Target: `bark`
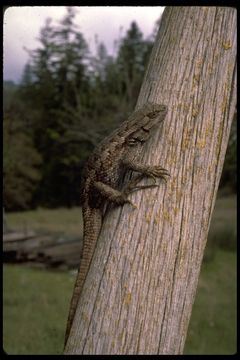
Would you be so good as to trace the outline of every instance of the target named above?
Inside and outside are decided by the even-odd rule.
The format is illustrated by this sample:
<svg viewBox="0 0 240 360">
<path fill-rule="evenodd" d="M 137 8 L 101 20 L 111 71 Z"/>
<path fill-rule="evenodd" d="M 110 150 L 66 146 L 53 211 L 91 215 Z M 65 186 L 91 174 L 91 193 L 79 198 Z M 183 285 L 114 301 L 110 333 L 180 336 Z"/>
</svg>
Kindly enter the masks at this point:
<svg viewBox="0 0 240 360">
<path fill-rule="evenodd" d="M 166 185 L 162 182 L 160 187 L 136 192 L 129 197 L 139 207 L 135 211 L 128 205 L 113 210 L 106 216 L 91 266 L 78 307 L 65 352 L 67 354 L 181 354 L 183 350 L 209 227 L 225 155 L 232 120 L 236 104 L 236 12 L 235 8 L 207 7 L 168 7 L 164 12 L 156 41 L 145 76 L 138 101 L 138 107 L 146 101 L 152 101 L 168 105 L 169 111 L 163 126 L 146 145 L 142 159 L 144 163 L 159 164 L 170 171 L 171 177 Z"/>
</svg>

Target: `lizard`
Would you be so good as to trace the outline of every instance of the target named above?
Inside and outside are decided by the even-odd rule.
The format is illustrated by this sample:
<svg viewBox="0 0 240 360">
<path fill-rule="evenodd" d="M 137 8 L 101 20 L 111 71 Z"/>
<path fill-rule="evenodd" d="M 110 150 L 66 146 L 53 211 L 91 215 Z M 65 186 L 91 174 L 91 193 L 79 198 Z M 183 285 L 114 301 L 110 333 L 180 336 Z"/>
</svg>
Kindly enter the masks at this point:
<svg viewBox="0 0 240 360">
<path fill-rule="evenodd" d="M 142 149 L 143 145 L 152 134 L 152 130 L 158 126 L 164 119 L 167 113 L 167 106 L 148 102 L 141 108 L 133 112 L 128 119 L 121 124 L 119 128 L 114 131 L 98 145 L 88 159 L 83 169 L 81 183 L 81 200 L 83 219 L 83 242 L 82 255 L 80 264 L 71 301 L 67 323 L 65 337 L 65 346 L 67 341 L 70 331 L 77 306 L 86 276 L 88 272 L 102 224 L 105 206 L 106 204 L 123 205 L 127 203 L 135 207 L 128 198 L 129 193 L 137 190 L 156 186 L 156 177 L 162 178 L 166 181 L 165 176 L 170 176 L 167 170 L 158 165 L 154 166 L 144 165 L 138 162 L 136 159 Z M 119 190 L 124 175 L 128 170 L 133 171 L 139 174 L 128 181 L 128 183 Z M 154 179 L 154 184 L 146 185 L 136 185 L 146 176 Z"/>
</svg>

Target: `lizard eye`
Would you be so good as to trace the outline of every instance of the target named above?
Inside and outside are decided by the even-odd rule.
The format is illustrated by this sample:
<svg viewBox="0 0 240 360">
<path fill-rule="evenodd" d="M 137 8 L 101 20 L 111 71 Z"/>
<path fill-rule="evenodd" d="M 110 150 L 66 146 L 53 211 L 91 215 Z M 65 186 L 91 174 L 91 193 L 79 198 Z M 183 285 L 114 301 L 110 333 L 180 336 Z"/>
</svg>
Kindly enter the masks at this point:
<svg viewBox="0 0 240 360">
<path fill-rule="evenodd" d="M 158 111 L 154 111 L 148 114 L 150 115 L 147 115 L 151 118 L 157 117 L 156 116 L 160 113 Z"/>
<path fill-rule="evenodd" d="M 165 110 L 166 112 L 168 108 L 166 107 L 168 106 L 163 105 L 162 106 L 161 110 L 165 112 Z"/>
</svg>

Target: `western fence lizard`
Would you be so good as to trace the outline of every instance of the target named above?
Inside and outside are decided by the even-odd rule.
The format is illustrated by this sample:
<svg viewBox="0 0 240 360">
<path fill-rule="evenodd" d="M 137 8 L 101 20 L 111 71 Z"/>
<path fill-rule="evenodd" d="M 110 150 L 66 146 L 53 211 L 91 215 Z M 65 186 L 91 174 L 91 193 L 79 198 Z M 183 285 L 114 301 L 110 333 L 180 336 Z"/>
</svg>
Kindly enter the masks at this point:
<svg viewBox="0 0 240 360">
<path fill-rule="evenodd" d="M 168 171 L 159 166 L 152 166 L 144 165 L 136 161 L 136 159 L 141 150 L 143 145 L 150 136 L 153 129 L 163 121 L 167 112 L 167 106 L 151 103 L 146 103 L 142 108 L 132 113 L 128 119 L 120 125 L 121 126 L 101 142 L 90 156 L 83 170 L 81 196 L 84 227 L 84 232 L 82 257 L 71 302 L 67 324 L 65 338 L 65 344 L 66 344 L 72 324 L 78 302 L 86 276 L 88 272 L 102 224 L 102 219 L 106 203 L 112 203 L 116 205 L 122 205 L 128 203 L 134 206 L 128 198 L 128 194 L 133 191 L 150 187 L 156 186 L 155 181 L 156 177 L 164 178 L 169 175 Z M 119 190 L 122 179 L 126 170 L 131 170 L 139 173 L 136 177 L 131 179 L 128 183 Z M 146 176 L 154 179 L 154 184 L 148 185 L 137 186 L 140 180 Z"/>
</svg>

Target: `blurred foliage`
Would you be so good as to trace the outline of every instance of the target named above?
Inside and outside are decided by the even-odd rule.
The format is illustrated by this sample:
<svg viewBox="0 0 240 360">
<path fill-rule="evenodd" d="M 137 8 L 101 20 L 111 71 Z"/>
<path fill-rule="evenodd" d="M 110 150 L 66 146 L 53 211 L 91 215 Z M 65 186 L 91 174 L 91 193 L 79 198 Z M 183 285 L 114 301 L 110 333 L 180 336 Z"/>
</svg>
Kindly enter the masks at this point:
<svg viewBox="0 0 240 360">
<path fill-rule="evenodd" d="M 206 248 L 204 254 L 203 262 L 207 262 L 212 261 L 216 254 L 217 249 L 227 250 L 228 251 L 236 251 L 237 247 L 237 218 L 236 214 L 237 200 L 236 195 L 224 197 L 220 190 L 216 201 L 214 210 L 211 221 Z"/>
<path fill-rule="evenodd" d="M 134 21 L 125 35 L 116 41 L 117 46 L 115 56 L 108 55 L 105 45 L 96 41 L 97 50 L 94 56 L 89 52 L 88 45 L 75 23 L 75 8 L 68 6 L 65 17 L 55 26 L 49 18 L 39 33 L 39 46 L 34 50 L 28 50 L 29 61 L 24 70 L 21 82 L 18 86 L 11 82 L 4 82 L 4 204 L 7 210 L 33 208 L 37 206 L 54 207 L 79 205 L 81 171 L 85 160 L 96 145 L 125 119 L 134 108 L 141 85 L 148 60 L 156 34 L 157 24 L 148 40 L 144 39 L 141 30 Z M 225 165 L 223 185 L 230 186 L 231 190 L 235 190 L 236 152 L 236 141 L 232 140 L 236 134 L 236 127 L 233 126 Z M 11 132 L 10 128 L 18 129 Z"/>
<path fill-rule="evenodd" d="M 27 129 L 22 109 L 20 107 L 16 108 L 11 108 L 12 112 L 6 112 L 3 124 L 3 137 L 4 141 L 3 146 L 3 155 L 4 201 L 6 208 L 10 210 L 26 209 L 30 206 L 33 192 L 36 187 L 37 182 L 40 180 L 41 176 L 39 169 L 41 162 L 41 156 L 35 148 L 31 135 Z"/>
<path fill-rule="evenodd" d="M 228 189 L 228 193 L 236 192 L 237 188 L 237 112 L 235 112 L 232 123 L 228 146 L 227 150 L 221 179 L 220 184 L 220 188 L 224 188 Z M 227 195 L 226 191 L 225 189 L 225 194 Z"/>
<path fill-rule="evenodd" d="M 17 88 L 18 90 L 18 85 L 17 85 L 12 81 L 4 81 L 3 86 L 3 109 L 5 110 L 11 107 L 11 103 L 13 102 L 13 98 L 15 95 Z"/>
</svg>

